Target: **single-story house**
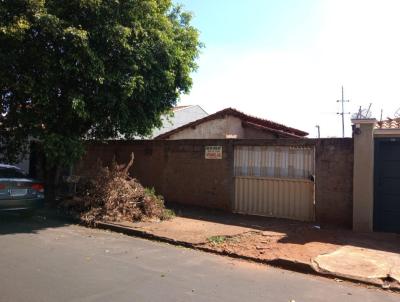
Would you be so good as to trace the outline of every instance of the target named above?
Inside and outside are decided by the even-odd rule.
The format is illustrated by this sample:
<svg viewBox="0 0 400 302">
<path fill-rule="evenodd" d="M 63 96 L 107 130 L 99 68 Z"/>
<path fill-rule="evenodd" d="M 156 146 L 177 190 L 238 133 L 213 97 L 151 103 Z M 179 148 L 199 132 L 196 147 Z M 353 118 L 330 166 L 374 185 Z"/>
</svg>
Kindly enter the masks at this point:
<svg viewBox="0 0 400 302">
<path fill-rule="evenodd" d="M 261 139 L 284 138 L 302 138 L 308 135 L 306 132 L 290 127 L 268 120 L 248 115 L 232 108 L 225 109 L 186 124 L 166 132 L 154 137 L 154 139 L 167 139 L 171 140 L 182 139 Z"/>
<path fill-rule="evenodd" d="M 208 113 L 202 108 L 198 105 L 191 105 L 187 106 L 179 106 L 172 108 L 173 116 L 165 115 L 162 118 L 163 126 L 158 129 L 154 129 L 152 135 L 147 138 L 151 139 L 173 130 L 189 123 L 200 119 L 208 116 Z"/>
</svg>

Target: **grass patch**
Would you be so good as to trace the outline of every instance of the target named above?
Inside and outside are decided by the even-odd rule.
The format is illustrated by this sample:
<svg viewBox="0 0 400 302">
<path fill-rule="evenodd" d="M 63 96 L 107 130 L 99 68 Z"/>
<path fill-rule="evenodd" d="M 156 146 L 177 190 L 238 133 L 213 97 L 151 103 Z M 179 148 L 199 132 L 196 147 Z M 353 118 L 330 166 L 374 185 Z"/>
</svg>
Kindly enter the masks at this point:
<svg viewBox="0 0 400 302">
<path fill-rule="evenodd" d="M 225 236 L 212 236 L 208 238 L 207 237 L 208 242 L 210 242 L 212 244 L 216 245 L 224 243 L 227 239 L 227 237 Z"/>
<path fill-rule="evenodd" d="M 161 217 L 161 220 L 168 220 L 172 219 L 176 217 L 176 215 L 174 211 L 170 209 L 164 209 L 163 213 Z"/>
<path fill-rule="evenodd" d="M 152 188 L 144 188 L 145 194 L 153 198 L 158 206 L 163 209 L 161 214 L 159 218 L 162 220 L 169 220 L 175 218 L 176 216 L 175 212 L 171 209 L 169 209 L 165 208 L 164 199 L 162 195 L 157 195 L 155 190 L 154 187 L 150 187 Z"/>
</svg>

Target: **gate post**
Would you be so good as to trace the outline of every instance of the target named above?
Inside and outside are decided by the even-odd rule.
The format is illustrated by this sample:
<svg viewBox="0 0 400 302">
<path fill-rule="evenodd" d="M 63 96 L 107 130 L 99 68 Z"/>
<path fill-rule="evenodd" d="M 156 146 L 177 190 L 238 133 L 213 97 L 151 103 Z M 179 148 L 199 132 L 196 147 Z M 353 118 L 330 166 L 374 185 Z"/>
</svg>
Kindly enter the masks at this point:
<svg viewBox="0 0 400 302">
<path fill-rule="evenodd" d="M 369 232 L 373 231 L 373 222 L 374 192 L 374 127 L 376 123 L 376 119 L 353 119 L 354 153 L 353 195 L 353 231 Z"/>
</svg>

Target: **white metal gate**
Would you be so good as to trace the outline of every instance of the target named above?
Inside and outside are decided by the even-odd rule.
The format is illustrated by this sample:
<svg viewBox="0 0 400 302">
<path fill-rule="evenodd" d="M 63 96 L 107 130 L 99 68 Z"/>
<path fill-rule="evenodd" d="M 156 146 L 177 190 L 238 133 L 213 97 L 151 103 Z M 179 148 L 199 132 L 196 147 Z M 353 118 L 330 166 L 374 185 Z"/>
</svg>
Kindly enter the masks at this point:
<svg viewBox="0 0 400 302">
<path fill-rule="evenodd" d="M 291 219 L 306 221 L 313 221 L 315 216 L 314 213 L 314 183 L 312 179 L 314 174 L 314 149 L 310 147 L 268 146 L 235 146 L 234 162 L 235 174 L 235 196 L 234 211 L 239 213 Z"/>
</svg>

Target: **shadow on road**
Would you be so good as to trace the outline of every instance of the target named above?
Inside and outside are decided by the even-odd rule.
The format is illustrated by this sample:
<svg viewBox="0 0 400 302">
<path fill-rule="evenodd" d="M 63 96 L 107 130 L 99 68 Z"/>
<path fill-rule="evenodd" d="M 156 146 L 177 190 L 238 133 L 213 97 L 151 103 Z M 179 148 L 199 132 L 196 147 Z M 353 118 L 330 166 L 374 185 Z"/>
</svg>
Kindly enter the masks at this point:
<svg viewBox="0 0 400 302">
<path fill-rule="evenodd" d="M 67 219 L 50 217 L 47 213 L 42 212 L 38 212 L 30 216 L 27 216 L 20 213 L 14 212 L 0 212 L 0 236 L 9 234 L 28 233 L 35 233 L 43 229 L 61 227 L 72 223 Z"/>
</svg>

